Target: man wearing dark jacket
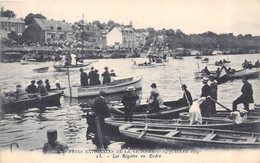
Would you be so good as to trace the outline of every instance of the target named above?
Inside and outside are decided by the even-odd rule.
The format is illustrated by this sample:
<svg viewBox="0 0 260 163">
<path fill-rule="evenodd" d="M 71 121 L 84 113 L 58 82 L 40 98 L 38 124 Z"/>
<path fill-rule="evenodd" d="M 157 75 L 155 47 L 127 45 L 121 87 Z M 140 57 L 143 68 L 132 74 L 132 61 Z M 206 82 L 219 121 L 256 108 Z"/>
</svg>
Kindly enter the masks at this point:
<svg viewBox="0 0 260 163">
<path fill-rule="evenodd" d="M 214 76 L 210 76 L 210 82 L 211 82 L 209 86 L 210 86 L 210 97 L 216 101 L 217 101 L 217 89 L 218 91 L 217 81 L 216 81 Z M 216 114 L 216 105 L 214 101 L 212 100 L 210 100 L 210 105 L 211 109 L 210 113 L 212 114 Z"/>
<path fill-rule="evenodd" d="M 210 96 L 210 86 L 208 84 L 208 80 L 210 79 L 206 78 L 203 78 L 203 84 L 204 84 L 202 88 L 201 98 L 202 97 L 206 97 L 207 98 L 202 104 L 200 104 L 201 114 L 204 117 L 209 117 L 210 115 L 210 109 L 211 111 L 210 104 L 210 99 L 208 99 L 207 97 Z"/>
<path fill-rule="evenodd" d="M 94 70 L 94 67 L 91 67 L 91 71 L 89 72 L 89 76 L 90 82 L 89 80 L 90 84 L 91 85 L 95 85 L 95 82 L 96 74 Z"/>
<path fill-rule="evenodd" d="M 128 87 L 127 90 L 128 93 L 127 94 L 123 96 L 122 102 L 125 108 L 125 121 L 130 121 L 131 123 L 132 119 L 132 112 L 136 105 L 136 101 L 140 99 L 139 98 L 136 94 L 135 96 L 134 92 L 135 88 L 133 87 Z"/>
<path fill-rule="evenodd" d="M 81 67 L 80 70 L 80 74 L 81 72 L 80 77 L 81 86 L 87 86 L 88 84 L 88 76 L 86 72 L 85 73 Z"/>
<path fill-rule="evenodd" d="M 242 95 L 238 97 L 234 102 L 233 100 L 233 111 L 236 111 L 237 109 L 237 105 L 243 103 L 246 110 L 249 111 L 249 103 L 253 103 L 254 102 L 253 97 L 253 93 L 252 86 L 248 81 L 248 79 L 245 75 L 242 79 L 242 81 L 244 84 L 241 89 Z"/>
<path fill-rule="evenodd" d="M 35 80 L 32 80 L 30 85 L 27 87 L 26 91 L 29 93 L 37 93 L 37 89 L 35 84 Z"/>
<path fill-rule="evenodd" d="M 193 101 L 192 98 L 191 94 L 187 89 L 187 87 L 184 83 L 182 86 L 182 90 L 184 91 L 183 94 L 183 98 L 179 99 L 178 102 L 182 105 L 188 105 L 188 101 L 190 106 L 191 106 Z"/>
</svg>

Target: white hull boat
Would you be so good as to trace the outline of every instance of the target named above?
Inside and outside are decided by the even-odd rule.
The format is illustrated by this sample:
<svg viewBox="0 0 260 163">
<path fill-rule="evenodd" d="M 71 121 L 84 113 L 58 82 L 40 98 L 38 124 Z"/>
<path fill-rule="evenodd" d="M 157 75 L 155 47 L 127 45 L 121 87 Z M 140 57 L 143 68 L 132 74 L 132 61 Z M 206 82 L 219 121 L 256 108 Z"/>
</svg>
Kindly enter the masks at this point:
<svg viewBox="0 0 260 163">
<path fill-rule="evenodd" d="M 131 86 L 135 87 L 135 89 L 141 89 L 142 87 L 142 77 L 140 76 L 138 77 L 114 77 L 114 80 L 111 82 L 107 84 L 99 85 L 90 85 L 86 86 L 74 85 L 70 88 L 66 88 L 64 92 L 64 95 L 70 97 L 70 96 L 74 98 L 88 97 L 95 96 L 99 95 L 100 91 L 104 91 L 107 94 L 111 94 L 121 92 L 125 92 L 128 87 Z M 71 88 L 71 96 L 70 94 L 70 90 Z"/>
</svg>

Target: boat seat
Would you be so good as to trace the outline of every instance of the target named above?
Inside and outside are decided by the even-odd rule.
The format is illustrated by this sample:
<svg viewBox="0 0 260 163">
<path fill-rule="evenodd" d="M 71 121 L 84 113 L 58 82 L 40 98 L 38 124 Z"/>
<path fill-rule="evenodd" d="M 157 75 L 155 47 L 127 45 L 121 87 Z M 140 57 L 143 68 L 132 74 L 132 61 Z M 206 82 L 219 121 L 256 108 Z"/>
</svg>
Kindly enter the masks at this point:
<svg viewBox="0 0 260 163">
<path fill-rule="evenodd" d="M 169 132 L 169 133 L 164 136 L 166 137 L 172 137 L 178 134 L 179 133 L 181 132 L 179 131 L 173 131 Z"/>
<path fill-rule="evenodd" d="M 204 136 L 203 140 L 208 141 L 212 140 L 213 138 L 217 136 L 217 134 L 209 133 L 211 134 L 208 134 L 205 138 Z"/>
<path fill-rule="evenodd" d="M 255 137 L 250 137 L 245 141 L 248 143 L 254 143 L 255 142 L 257 138 Z"/>
</svg>

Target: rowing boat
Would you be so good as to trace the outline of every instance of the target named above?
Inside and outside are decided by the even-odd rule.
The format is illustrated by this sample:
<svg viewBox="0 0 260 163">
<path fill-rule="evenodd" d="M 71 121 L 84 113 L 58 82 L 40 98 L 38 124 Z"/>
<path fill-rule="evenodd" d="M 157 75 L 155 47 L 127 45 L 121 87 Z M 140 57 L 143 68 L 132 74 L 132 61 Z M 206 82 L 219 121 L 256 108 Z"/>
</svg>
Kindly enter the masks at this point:
<svg viewBox="0 0 260 163">
<path fill-rule="evenodd" d="M 145 104 L 137 106 L 133 111 L 133 118 L 141 118 L 145 117 L 150 118 L 172 118 L 178 116 L 179 113 L 181 112 L 188 111 L 189 107 L 190 106 L 185 106 L 181 105 L 176 101 L 168 101 L 163 103 L 164 107 L 160 108 L 161 109 L 157 112 L 152 113 L 146 111 L 150 110 L 149 109 L 148 104 Z M 125 111 L 123 106 L 116 106 L 112 108 L 112 113 L 123 116 Z"/>
<path fill-rule="evenodd" d="M 41 68 L 33 69 L 34 72 L 39 73 L 44 73 L 48 71 L 49 67 L 43 67 Z"/>
<path fill-rule="evenodd" d="M 38 97 L 31 98 L 22 100 L 17 100 L 4 103 L 1 104 L 1 107 L 5 112 L 21 110 L 22 109 L 26 109 L 36 107 L 56 106 L 58 106 L 60 105 L 60 101 L 59 101 L 62 94 L 61 92 L 57 93 L 49 93 L 49 95 Z"/>
<path fill-rule="evenodd" d="M 169 119 L 160 119 L 140 118 L 134 118 L 132 122 L 127 122 L 122 118 L 112 117 L 110 117 L 105 119 L 105 123 L 110 126 L 119 128 L 122 125 L 127 123 L 135 125 L 138 124 L 148 124 L 151 126 L 171 127 L 187 127 L 206 128 L 222 129 L 229 130 L 234 130 L 254 132 L 259 132 L 260 120 L 254 121 L 249 121 L 245 123 L 239 124 L 235 124 L 231 121 L 227 120 L 228 121 L 222 120 L 223 121 L 210 119 L 208 120 L 203 120 L 202 124 L 194 124 L 190 125 L 190 121 L 188 120 L 174 119 L 173 120 Z"/>
<path fill-rule="evenodd" d="M 83 86 L 76 84 L 69 88 L 69 87 L 64 90 L 64 95 L 70 97 L 70 96 L 75 98 L 88 97 L 95 96 L 99 95 L 100 91 L 104 91 L 106 94 L 110 94 L 122 92 L 125 92 L 126 90 L 129 86 L 133 86 L 136 89 L 141 89 L 142 87 L 142 76 L 137 76 L 139 77 L 114 77 L 112 82 L 106 84 L 100 85 L 93 85 Z"/>
<path fill-rule="evenodd" d="M 119 130 L 122 135 L 128 138 L 131 138 L 140 141 L 144 141 L 157 144 L 166 145 L 173 147 L 179 146 L 184 147 L 184 146 L 193 147 L 203 146 L 208 148 L 212 147 L 225 148 L 260 148 L 260 134 L 258 133 L 247 132 L 235 131 L 224 130 L 212 129 L 199 128 L 177 127 L 163 127 L 151 126 L 148 124 L 135 124 L 137 125 L 130 124 L 126 124 L 119 127 Z"/>
</svg>

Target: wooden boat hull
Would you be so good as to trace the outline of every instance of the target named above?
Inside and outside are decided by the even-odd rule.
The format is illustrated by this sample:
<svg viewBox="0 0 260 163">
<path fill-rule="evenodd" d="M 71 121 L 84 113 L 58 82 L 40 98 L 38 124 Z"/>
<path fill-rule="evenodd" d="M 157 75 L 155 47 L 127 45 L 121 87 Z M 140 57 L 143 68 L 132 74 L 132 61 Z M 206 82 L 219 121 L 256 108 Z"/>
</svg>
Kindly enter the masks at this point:
<svg viewBox="0 0 260 163">
<path fill-rule="evenodd" d="M 93 62 L 89 62 L 91 63 L 82 64 L 67 66 L 55 65 L 53 66 L 56 71 L 61 72 L 67 71 L 68 67 L 69 69 L 70 70 L 74 71 L 75 70 L 79 71 L 80 68 L 83 68 L 88 66 Z"/>
<path fill-rule="evenodd" d="M 133 118 L 169 118 L 177 117 L 180 112 L 188 111 L 189 107 L 190 106 L 184 106 L 178 105 L 176 101 L 167 101 L 169 102 L 164 102 L 164 105 L 168 107 L 167 108 L 163 108 L 158 111 L 159 112 L 151 113 L 146 113 L 147 109 L 147 104 L 139 106 L 136 110 L 138 110 L 133 112 Z M 123 116 L 124 114 L 124 107 L 117 107 L 119 108 L 113 107 L 111 112 L 117 115 Z M 142 111 L 137 111 L 140 110 Z M 139 108 L 141 109 L 138 109 Z"/>
<path fill-rule="evenodd" d="M 119 130 L 122 135 L 126 137 L 141 141 L 145 141 L 153 143 L 165 145 L 174 147 L 179 146 L 183 147 L 184 146 L 194 147 L 203 146 L 208 148 L 212 147 L 223 148 L 260 148 L 260 134 L 256 133 L 248 132 L 234 131 L 213 129 L 197 128 L 175 127 L 158 127 L 150 126 L 147 124 L 140 124 L 136 125 L 126 124 L 119 127 Z"/>
<path fill-rule="evenodd" d="M 142 77 L 131 77 L 132 79 L 131 81 L 130 78 L 125 78 L 126 80 L 122 79 L 117 80 L 116 77 L 115 77 L 113 82 L 106 84 L 102 85 L 88 86 L 83 86 L 75 85 L 71 87 L 71 96 L 75 98 L 88 97 L 95 96 L 99 95 L 100 91 L 104 91 L 107 94 L 111 94 L 121 92 L 125 92 L 126 90 L 129 86 L 133 86 L 136 89 L 141 89 L 142 87 Z M 70 91 L 68 87 L 64 92 L 64 95 L 70 97 Z M 128 80 L 126 79 L 130 79 Z"/>
<path fill-rule="evenodd" d="M 258 116 L 247 116 L 247 122 L 239 125 L 239 127 L 243 130 L 244 130 L 252 132 L 256 132 L 260 133 L 260 124 L 254 122 L 258 122 L 260 121 L 260 117 Z M 214 114 L 209 117 L 202 117 L 203 120 L 207 120 L 220 121 L 224 121 L 228 122 L 233 123 L 233 117 L 229 115 L 220 115 Z M 184 120 L 188 120 L 189 118 L 189 113 L 187 112 L 183 112 L 179 114 L 179 117 Z M 246 124 L 248 123 L 252 124 L 250 125 Z"/>
<path fill-rule="evenodd" d="M 44 73 L 48 71 L 49 67 L 41 67 L 43 68 L 33 69 L 34 72 L 39 73 Z"/>
<path fill-rule="evenodd" d="M 250 78 L 255 78 L 259 77 L 260 73 L 260 68 L 254 67 L 250 69 L 246 68 L 248 69 L 244 69 L 237 71 L 233 74 L 228 74 L 228 78 L 230 79 L 234 79 L 243 78 L 241 77 L 246 76 Z"/>
<path fill-rule="evenodd" d="M 122 125 L 126 124 L 126 123 L 134 125 L 143 124 L 149 124 L 149 126 L 166 127 L 189 127 L 204 128 L 221 129 L 230 130 L 245 131 L 252 132 L 251 127 L 256 127 L 260 125 L 260 119 L 259 121 L 255 121 L 249 122 L 242 124 L 235 124 L 232 122 L 209 120 L 203 120 L 203 124 L 192 124 L 191 126 L 189 120 L 182 120 L 176 119 L 172 120 L 168 119 L 156 119 L 134 118 L 132 122 L 128 122 L 124 121 L 124 118 L 119 118 L 111 117 L 105 119 L 105 123 L 110 126 L 118 128 Z"/>
<path fill-rule="evenodd" d="M 5 112 L 21 110 L 21 109 L 25 109 L 29 108 L 38 107 L 55 106 L 59 106 L 60 105 L 60 101 L 59 100 L 62 94 L 61 92 L 57 93 L 52 93 L 46 96 L 38 97 L 33 98 L 24 100 L 10 102 L 8 103 L 3 103 L 1 106 L 1 107 Z"/>
<path fill-rule="evenodd" d="M 31 64 L 37 64 L 43 62 L 45 62 L 45 60 L 43 60 L 31 59 L 27 60 L 21 59 L 20 62 L 22 65 Z"/>
</svg>

